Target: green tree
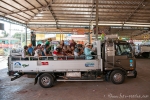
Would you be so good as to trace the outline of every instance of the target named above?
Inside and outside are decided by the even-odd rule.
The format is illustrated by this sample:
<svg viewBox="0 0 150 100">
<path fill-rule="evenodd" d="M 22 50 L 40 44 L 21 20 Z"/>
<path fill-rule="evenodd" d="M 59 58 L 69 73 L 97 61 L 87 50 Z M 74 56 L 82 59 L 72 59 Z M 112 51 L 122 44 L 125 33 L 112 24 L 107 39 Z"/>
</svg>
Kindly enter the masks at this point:
<svg viewBox="0 0 150 100">
<path fill-rule="evenodd" d="M 7 31 L 2 31 L 1 34 L 3 34 L 3 37 L 7 37 L 8 35 L 9 34 L 5 32 Z"/>
<path fill-rule="evenodd" d="M 23 33 L 15 33 L 12 37 L 18 39 L 20 39 L 21 41 L 21 34 L 22 34 L 22 42 L 26 41 L 25 40 L 25 34 Z"/>
</svg>

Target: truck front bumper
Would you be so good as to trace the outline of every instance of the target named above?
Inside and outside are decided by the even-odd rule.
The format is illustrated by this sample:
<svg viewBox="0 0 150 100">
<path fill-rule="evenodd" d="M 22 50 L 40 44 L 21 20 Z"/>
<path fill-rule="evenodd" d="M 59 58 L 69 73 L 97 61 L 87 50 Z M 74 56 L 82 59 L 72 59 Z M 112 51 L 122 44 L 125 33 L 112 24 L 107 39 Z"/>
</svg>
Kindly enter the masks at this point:
<svg viewBox="0 0 150 100">
<path fill-rule="evenodd" d="M 127 71 L 127 77 L 132 77 L 136 78 L 137 74 L 137 71 L 135 70 L 131 71 Z"/>
</svg>

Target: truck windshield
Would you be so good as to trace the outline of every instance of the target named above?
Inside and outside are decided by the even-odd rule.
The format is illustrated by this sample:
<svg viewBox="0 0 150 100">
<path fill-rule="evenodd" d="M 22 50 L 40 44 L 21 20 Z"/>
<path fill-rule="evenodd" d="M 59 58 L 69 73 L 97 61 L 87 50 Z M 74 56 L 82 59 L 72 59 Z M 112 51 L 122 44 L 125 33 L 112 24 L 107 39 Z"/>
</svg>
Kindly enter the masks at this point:
<svg viewBox="0 0 150 100">
<path fill-rule="evenodd" d="M 115 47 L 116 51 L 116 55 L 127 55 L 128 57 L 132 57 L 132 49 L 129 43 L 117 43 Z"/>
</svg>

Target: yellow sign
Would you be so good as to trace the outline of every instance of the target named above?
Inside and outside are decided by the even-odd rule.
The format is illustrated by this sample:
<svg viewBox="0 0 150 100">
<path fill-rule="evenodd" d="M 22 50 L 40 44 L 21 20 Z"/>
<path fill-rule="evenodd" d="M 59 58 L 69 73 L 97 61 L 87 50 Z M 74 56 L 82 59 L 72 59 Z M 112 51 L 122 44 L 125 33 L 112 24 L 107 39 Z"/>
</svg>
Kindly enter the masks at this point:
<svg viewBox="0 0 150 100">
<path fill-rule="evenodd" d="M 44 40 L 45 38 L 45 34 L 36 34 L 36 40 Z"/>
<path fill-rule="evenodd" d="M 65 38 L 65 34 L 56 34 L 56 40 L 61 41 L 59 40 L 64 40 Z"/>
</svg>

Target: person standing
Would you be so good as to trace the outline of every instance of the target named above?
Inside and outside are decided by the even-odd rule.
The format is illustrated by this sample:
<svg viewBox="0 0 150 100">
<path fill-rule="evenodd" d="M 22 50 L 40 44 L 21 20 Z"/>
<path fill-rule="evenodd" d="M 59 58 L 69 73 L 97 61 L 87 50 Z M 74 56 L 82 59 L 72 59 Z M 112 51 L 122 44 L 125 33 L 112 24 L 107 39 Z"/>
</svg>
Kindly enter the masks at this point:
<svg viewBox="0 0 150 100">
<path fill-rule="evenodd" d="M 32 33 L 31 31 L 31 42 L 32 46 L 36 46 L 36 36 L 33 31 Z"/>
<path fill-rule="evenodd" d="M 46 40 L 45 47 L 46 45 L 49 46 L 49 51 L 51 51 L 52 42 L 51 44 L 52 40 L 51 38 L 48 38 L 47 42 Z"/>
<path fill-rule="evenodd" d="M 52 39 L 50 38 L 49 37 L 45 44 L 46 45 L 47 45 L 51 46 L 51 43 Z"/>
</svg>

